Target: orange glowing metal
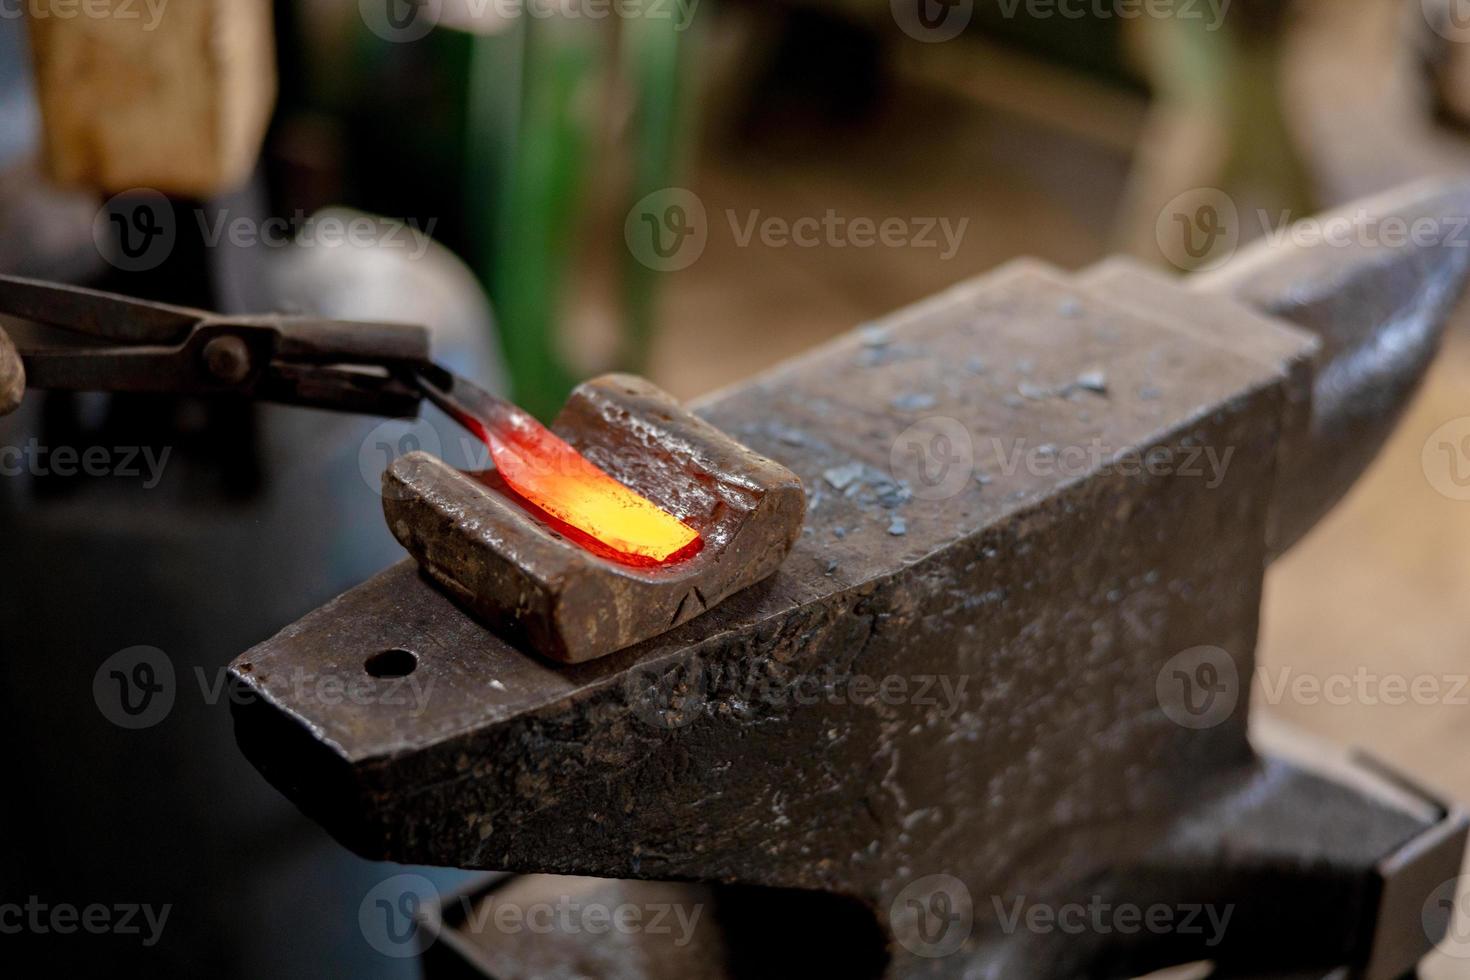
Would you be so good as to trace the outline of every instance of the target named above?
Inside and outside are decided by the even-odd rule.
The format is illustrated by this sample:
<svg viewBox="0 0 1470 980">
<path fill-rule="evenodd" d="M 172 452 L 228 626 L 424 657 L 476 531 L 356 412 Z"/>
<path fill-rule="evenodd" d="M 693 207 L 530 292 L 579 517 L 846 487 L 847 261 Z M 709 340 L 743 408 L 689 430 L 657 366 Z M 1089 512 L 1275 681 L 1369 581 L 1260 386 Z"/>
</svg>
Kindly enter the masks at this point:
<svg viewBox="0 0 1470 980">
<path fill-rule="evenodd" d="M 537 509 L 550 516 L 552 525 L 575 533 L 567 535 L 590 550 L 632 565 L 667 564 L 695 554 L 702 543 L 699 533 L 640 494 L 613 478 L 520 408 L 455 379 L 449 392 L 423 382 L 431 399 L 484 442 L 499 475 L 510 488 Z"/>
</svg>

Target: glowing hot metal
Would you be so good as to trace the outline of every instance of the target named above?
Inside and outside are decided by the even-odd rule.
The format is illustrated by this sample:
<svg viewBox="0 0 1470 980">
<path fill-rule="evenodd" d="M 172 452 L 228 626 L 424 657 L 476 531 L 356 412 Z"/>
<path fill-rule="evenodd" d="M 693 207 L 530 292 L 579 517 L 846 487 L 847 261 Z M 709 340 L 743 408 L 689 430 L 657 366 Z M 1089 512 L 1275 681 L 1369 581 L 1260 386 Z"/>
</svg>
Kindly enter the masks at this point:
<svg viewBox="0 0 1470 980">
<path fill-rule="evenodd" d="M 617 481 L 519 407 L 482 391 L 459 378 L 450 377 L 445 387 L 421 375 L 418 384 L 432 401 L 486 444 L 497 472 L 506 485 L 551 526 L 591 552 L 632 565 L 665 565 L 697 554 L 703 542 L 699 533 L 637 492 Z"/>
</svg>

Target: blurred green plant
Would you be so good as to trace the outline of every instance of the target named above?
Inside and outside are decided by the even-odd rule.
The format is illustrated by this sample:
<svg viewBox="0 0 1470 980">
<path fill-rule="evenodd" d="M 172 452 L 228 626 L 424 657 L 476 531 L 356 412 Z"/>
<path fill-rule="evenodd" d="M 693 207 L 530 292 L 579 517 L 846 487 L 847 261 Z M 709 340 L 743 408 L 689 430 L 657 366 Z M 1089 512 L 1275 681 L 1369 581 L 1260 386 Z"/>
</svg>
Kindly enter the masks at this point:
<svg viewBox="0 0 1470 980">
<path fill-rule="evenodd" d="M 475 260 L 496 309 L 515 400 L 544 419 L 559 407 L 575 382 L 558 349 L 560 315 L 572 265 L 574 232 L 596 135 L 590 111 L 593 89 L 606 67 L 601 25 L 584 20 L 533 20 L 522 16 L 507 32 L 475 37 L 469 84 L 469 138 L 466 198 L 487 246 Z"/>
<path fill-rule="evenodd" d="M 469 131 L 466 199 L 488 244 L 476 261 L 496 308 L 516 400 L 543 419 L 556 412 L 577 379 L 559 348 L 559 337 L 578 253 L 576 233 L 586 220 L 583 211 L 591 176 L 606 148 L 600 144 L 599 93 L 615 80 L 632 92 L 633 112 L 627 138 L 632 177 L 622 194 L 624 213 L 641 196 L 670 184 L 680 152 L 679 79 L 681 32 L 673 17 L 629 17 L 616 20 L 618 58 L 613 60 L 607 23 L 594 19 L 522 18 L 506 33 L 475 37 L 469 85 Z M 658 274 L 635 261 L 621 245 L 621 226 L 597 230 L 618 237 L 621 326 L 616 367 L 626 370 L 643 370 L 654 332 Z"/>
</svg>

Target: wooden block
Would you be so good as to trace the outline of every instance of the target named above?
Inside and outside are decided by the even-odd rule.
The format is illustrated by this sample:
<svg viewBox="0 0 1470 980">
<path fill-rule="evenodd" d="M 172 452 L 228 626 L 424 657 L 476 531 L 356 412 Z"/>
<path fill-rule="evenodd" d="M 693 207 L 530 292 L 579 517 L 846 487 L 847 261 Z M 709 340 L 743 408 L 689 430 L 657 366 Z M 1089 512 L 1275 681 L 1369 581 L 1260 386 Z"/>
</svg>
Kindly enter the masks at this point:
<svg viewBox="0 0 1470 980">
<path fill-rule="evenodd" d="M 176 196 L 210 197 L 244 182 L 254 166 L 276 94 L 271 0 L 42 0 L 41 7 L 31 6 L 29 24 L 43 124 L 46 164 L 50 176 L 61 183 L 86 186 L 110 193 L 146 186 Z"/>
</svg>

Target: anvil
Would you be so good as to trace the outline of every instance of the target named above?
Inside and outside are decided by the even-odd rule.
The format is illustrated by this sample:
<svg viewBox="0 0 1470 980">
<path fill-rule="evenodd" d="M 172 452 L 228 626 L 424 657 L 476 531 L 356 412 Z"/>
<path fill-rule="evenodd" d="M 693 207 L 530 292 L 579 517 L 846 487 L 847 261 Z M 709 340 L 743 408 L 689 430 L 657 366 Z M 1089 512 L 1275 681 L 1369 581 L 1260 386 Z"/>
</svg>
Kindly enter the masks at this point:
<svg viewBox="0 0 1470 980">
<path fill-rule="evenodd" d="M 270 781 L 356 853 L 393 861 L 661 883 L 715 903 L 714 935 L 681 951 L 682 976 L 786 975 L 800 958 L 771 936 L 799 936 L 833 975 L 901 978 L 1131 976 L 1171 964 L 1210 959 L 1222 974 L 1401 977 L 1444 932 L 1467 826 L 1460 813 L 1360 756 L 1329 757 L 1247 725 L 1263 575 L 1271 560 L 1309 529 L 1368 464 L 1427 365 L 1466 274 L 1470 187 L 1421 185 L 1344 210 L 1350 237 L 1287 235 L 1245 249 L 1224 267 L 1180 282 L 1121 259 L 1072 275 L 1029 261 L 1007 265 L 696 404 L 696 414 L 796 472 L 810 492 L 806 527 L 777 574 L 665 633 L 593 664 L 559 666 L 517 649 L 476 623 L 406 561 L 352 590 L 234 661 L 236 734 L 242 749 Z M 483 976 L 557 976 L 558 937 L 444 937 Z M 1099 907 L 1173 910 L 1157 927 L 1064 929 L 1057 910 Z M 648 956 L 622 946 L 602 959 L 599 976 L 643 976 Z M 1183 928 L 1188 907 L 1229 915 L 1223 930 Z M 410 670 L 425 703 L 391 696 Z"/>
</svg>

